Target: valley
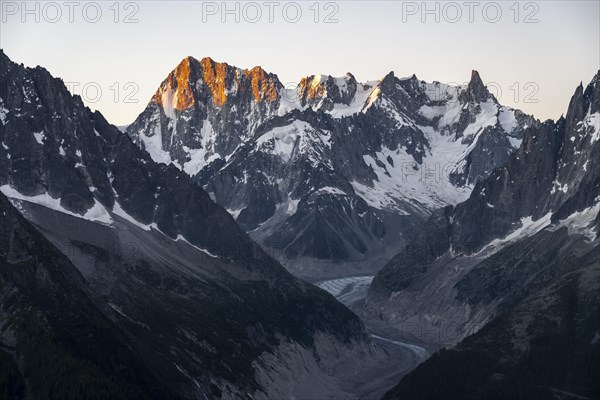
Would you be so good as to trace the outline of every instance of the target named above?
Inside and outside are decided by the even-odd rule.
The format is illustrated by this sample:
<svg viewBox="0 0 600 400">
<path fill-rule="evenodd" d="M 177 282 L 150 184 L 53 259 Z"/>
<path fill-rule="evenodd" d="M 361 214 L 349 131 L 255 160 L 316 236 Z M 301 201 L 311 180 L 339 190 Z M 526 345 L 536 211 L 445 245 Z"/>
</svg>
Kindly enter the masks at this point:
<svg viewBox="0 0 600 400">
<path fill-rule="evenodd" d="M 121 130 L 89 107 L 46 69 L 15 63 L 0 49 L 0 378 L 0 391 L 12 400 L 74 398 L 91 386 L 89 399 L 288 399 L 526 399 L 599 398 L 600 339 L 600 70 L 588 84 L 576 87 L 565 114 L 556 120 L 543 121 L 500 103 L 474 70 L 466 85 L 450 85 L 388 74 L 377 80 L 359 83 L 351 72 L 341 77 L 313 75 L 302 78 L 294 88 L 284 87 L 277 76 L 260 67 L 240 68 L 208 58 L 185 57 L 167 76 L 136 120 Z"/>
<path fill-rule="evenodd" d="M 390 384 L 398 381 L 406 374 L 411 371 L 430 356 L 430 352 L 425 348 L 415 344 L 380 336 L 371 332 L 370 335 L 377 345 L 382 347 L 390 358 L 390 365 L 384 365 L 379 368 L 368 366 L 360 373 L 352 381 L 357 383 L 354 390 L 358 390 L 359 399 L 379 399 L 391 388 Z M 336 279 L 320 282 L 315 285 L 335 296 L 337 300 L 352 310 L 359 312 L 360 306 L 366 299 L 368 287 L 374 276 L 361 276 Z M 366 327 L 370 332 L 370 327 L 366 323 Z"/>
</svg>

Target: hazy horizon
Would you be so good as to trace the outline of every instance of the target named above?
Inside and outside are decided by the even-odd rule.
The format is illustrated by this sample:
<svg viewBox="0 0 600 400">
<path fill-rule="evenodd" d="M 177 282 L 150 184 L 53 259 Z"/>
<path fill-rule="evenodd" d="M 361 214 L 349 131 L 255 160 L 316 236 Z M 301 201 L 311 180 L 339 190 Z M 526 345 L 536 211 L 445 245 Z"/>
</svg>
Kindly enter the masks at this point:
<svg viewBox="0 0 600 400">
<path fill-rule="evenodd" d="M 580 82 L 586 85 L 600 68 L 600 6 L 596 1 L 568 2 L 564 1 L 507 3 L 479 2 L 471 10 L 461 2 L 428 2 L 423 10 L 421 2 L 319 2 L 317 11 L 313 3 L 275 2 L 279 5 L 270 11 L 262 2 L 228 2 L 225 10 L 221 10 L 221 2 L 186 2 L 185 10 L 174 2 L 148 1 L 144 2 L 120 2 L 117 10 L 112 3 L 79 2 L 69 19 L 69 9 L 61 2 L 54 9 L 43 3 L 28 2 L 24 13 L 20 2 L 2 2 L 0 46 L 13 61 L 33 67 L 40 65 L 69 84 L 76 95 L 87 84 L 90 96 L 83 96 L 87 106 L 102 112 L 109 121 L 117 125 L 129 124 L 137 117 L 168 73 L 186 56 L 209 57 L 244 69 L 259 65 L 278 76 L 284 85 L 297 83 L 302 77 L 314 74 L 341 76 L 350 71 L 359 81 L 379 80 L 391 70 L 400 77 L 415 75 L 421 80 L 460 84 L 468 82 L 472 70 L 478 70 L 484 82 L 490 85 L 502 104 L 523 110 L 541 120 L 557 118 L 566 111 L 570 97 Z M 302 14 L 294 23 L 294 13 L 299 8 Z M 101 96 L 94 96 L 97 86 L 102 92 Z M 94 17 L 99 6 L 102 17 Z M 272 11 L 272 23 L 266 13 Z"/>
</svg>

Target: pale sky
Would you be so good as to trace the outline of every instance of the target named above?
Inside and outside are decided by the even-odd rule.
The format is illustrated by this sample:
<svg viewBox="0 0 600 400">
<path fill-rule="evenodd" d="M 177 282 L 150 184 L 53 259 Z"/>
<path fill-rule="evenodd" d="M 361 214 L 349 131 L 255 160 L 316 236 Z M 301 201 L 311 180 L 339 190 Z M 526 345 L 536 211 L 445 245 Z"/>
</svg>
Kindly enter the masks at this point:
<svg viewBox="0 0 600 400">
<path fill-rule="evenodd" d="M 320 73 L 339 76 L 351 71 L 359 81 L 377 80 L 393 69 L 398 77 L 416 74 L 421 80 L 462 83 L 468 81 L 472 69 L 477 69 L 485 82 L 494 88 L 501 103 L 520 109 L 540 119 L 557 118 L 566 111 L 569 100 L 579 82 L 587 84 L 600 68 L 600 9 L 598 0 L 591 1 L 475 2 L 340 1 L 315 3 L 311 2 L 227 2 L 226 6 L 232 13 L 224 13 L 223 2 L 179 1 L 147 1 L 121 2 L 114 6 L 114 1 L 82 2 L 29 2 L 24 10 L 21 1 L 0 1 L 0 46 L 13 61 L 30 66 L 41 65 L 66 82 L 75 82 L 72 91 L 80 95 L 85 84 L 87 89 L 86 105 L 101 111 L 110 122 L 119 125 L 131 123 L 143 109 L 164 78 L 184 57 L 190 55 L 199 59 L 205 56 L 243 68 L 260 65 L 269 72 L 276 73 L 284 84 L 298 82 L 302 76 Z M 100 97 L 96 92 L 97 86 L 103 91 Z"/>
</svg>

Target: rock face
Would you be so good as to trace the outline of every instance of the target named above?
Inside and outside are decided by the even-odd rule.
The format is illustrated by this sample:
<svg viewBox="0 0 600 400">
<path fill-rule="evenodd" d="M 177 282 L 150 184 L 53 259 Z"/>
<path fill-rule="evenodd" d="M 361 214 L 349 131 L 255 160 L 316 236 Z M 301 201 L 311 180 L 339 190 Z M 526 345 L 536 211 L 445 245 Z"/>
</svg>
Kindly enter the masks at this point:
<svg viewBox="0 0 600 400">
<path fill-rule="evenodd" d="M 506 165 L 493 171 L 488 178 L 477 183 L 468 200 L 455 206 L 449 206 L 434 213 L 413 243 L 400 253 L 374 278 L 364 310 L 365 318 L 392 325 L 403 334 L 443 346 L 451 346 L 460 342 L 455 349 L 442 351 L 405 378 L 386 398 L 420 398 L 566 398 L 570 397 L 597 398 L 600 394 L 600 387 L 594 377 L 600 373 L 600 239 L 598 235 L 600 218 L 600 71 L 587 87 L 579 86 L 572 98 L 565 118 L 546 122 L 525 131 L 522 145 L 511 157 Z M 441 370 L 451 372 L 437 385 L 423 385 L 440 375 Z"/>
<path fill-rule="evenodd" d="M 303 78 L 295 89 L 284 88 L 277 78 L 258 67 L 248 71 L 206 59 L 199 61 L 188 56 L 164 81 L 144 111 L 126 131 L 157 162 L 176 165 L 208 191 L 218 204 L 226 208 L 246 231 L 294 273 L 309 278 L 375 272 L 412 236 L 414 229 L 437 208 L 465 200 L 476 182 L 490 175 L 493 169 L 504 164 L 520 143 L 525 127 L 538 125 L 537 121 L 521 112 L 499 105 L 475 71 L 468 86 L 460 87 L 420 81 L 415 77 L 399 79 L 391 72 L 379 81 L 360 83 L 349 73 L 340 78 L 318 75 Z"/>
<path fill-rule="evenodd" d="M 555 232 L 545 231 L 508 247 L 480 264 L 457 284 L 459 299 L 472 307 L 481 309 L 498 302 L 498 296 L 506 296 L 487 325 L 477 333 L 468 337 L 452 349 L 440 351 L 401 381 L 399 385 L 387 394 L 386 399 L 458 398 L 463 399 L 507 399 L 596 398 L 600 395 L 600 387 L 596 378 L 600 372 L 600 307 L 600 247 L 574 238 L 568 234 L 567 227 Z M 436 385 L 426 384 L 436 378 Z M 520 252 L 516 260 L 514 252 Z"/>
<path fill-rule="evenodd" d="M 207 193 L 174 165 L 159 164 L 99 114 L 86 109 L 78 96 L 71 96 L 61 80 L 53 77 L 43 68 L 23 68 L 0 51 L 0 189 L 40 233 L 26 231 L 36 240 L 18 237 L 24 250 L 14 245 L 18 224 L 26 225 L 22 218 L 2 219 L 2 264 L 1 309 L 17 319 L 40 306 L 43 314 L 30 320 L 43 326 L 57 324 L 48 334 L 62 346 L 58 350 L 72 361 L 72 369 L 89 362 L 99 365 L 87 375 L 111 389 L 98 392 L 98 399 L 131 398 L 269 398 L 295 395 L 297 387 L 309 376 L 328 381 L 327 369 L 345 354 L 357 360 L 370 360 L 372 347 L 358 318 L 326 293 L 293 277 L 246 235 L 227 212 L 212 201 Z M 9 335 L 0 337 L 0 363 L 10 363 L 12 393 L 35 391 L 35 379 L 23 386 L 18 374 L 37 374 L 40 370 L 17 370 L 13 359 L 4 349 L 15 344 Z M 28 327 L 8 318 L 16 332 L 16 356 L 26 355 L 26 363 L 41 360 L 31 353 L 38 332 L 19 333 Z M 269 93 L 269 77 L 254 69 L 240 80 L 257 89 L 247 93 L 248 101 Z M 202 71 L 208 83 L 204 93 L 214 97 L 228 68 L 209 63 L 211 70 Z M 191 89 L 175 79 L 171 82 L 183 96 L 173 105 L 178 108 L 197 107 L 197 99 L 184 97 Z M 61 398 L 79 398 L 80 386 L 62 374 L 67 392 Z M 300 361 L 287 352 L 284 358 L 280 357 L 282 347 L 298 349 Z M 332 345 L 324 355 L 314 343 L 326 341 Z M 200 72 L 189 65 L 186 73 L 192 75 Z M 99 339 L 88 332 L 107 332 Z M 39 243 L 48 253 L 33 250 Z M 52 369 L 45 359 L 39 368 Z M 2 211 L 9 208 L 1 198 Z M 227 99 L 216 96 L 219 105 Z M 148 366 L 137 369 L 135 362 Z M 35 259 L 50 254 L 48 260 Z M 59 309 L 66 303 L 64 316 Z M 45 314 L 47 306 L 54 314 Z M 21 303 L 9 302 L 16 297 Z"/>
<path fill-rule="evenodd" d="M 172 162 L 191 176 L 195 176 L 205 165 L 218 158 L 225 158 L 250 137 L 253 131 L 266 117 L 275 113 L 280 106 L 280 93 L 282 86 L 277 77 L 267 73 L 259 67 L 248 70 L 243 70 L 205 58 L 199 61 L 189 57 L 182 61 L 161 85 L 145 110 L 132 125 L 128 127 L 128 132 L 144 132 L 144 135 L 133 135 L 137 143 L 147 150 L 155 161 L 168 164 Z"/>
<path fill-rule="evenodd" d="M 0 364 L 2 372 L 0 391 L 5 399 L 40 398 L 69 398 L 85 392 L 95 395 L 97 399 L 154 399 L 181 398 L 174 388 L 162 387 L 140 358 L 132 349 L 133 344 L 121 330 L 95 307 L 89 296 L 87 283 L 72 263 L 24 218 L 18 212 L 4 195 L 0 193 L 0 323 Z"/>
</svg>

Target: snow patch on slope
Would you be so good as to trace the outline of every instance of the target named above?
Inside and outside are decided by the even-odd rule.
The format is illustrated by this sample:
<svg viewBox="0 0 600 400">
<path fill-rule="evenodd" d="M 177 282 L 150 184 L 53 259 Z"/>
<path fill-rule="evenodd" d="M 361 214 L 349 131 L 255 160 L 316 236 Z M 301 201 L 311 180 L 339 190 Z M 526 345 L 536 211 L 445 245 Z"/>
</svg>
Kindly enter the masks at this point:
<svg viewBox="0 0 600 400">
<path fill-rule="evenodd" d="M 467 199 L 472 189 L 471 186 L 458 187 L 451 184 L 448 176 L 455 166 L 457 156 L 466 157 L 468 146 L 452 136 L 445 136 L 438 133 L 430 127 L 419 127 L 426 135 L 431 147 L 430 153 L 424 157 L 422 164 L 418 164 L 411 155 L 402 148 L 395 150 L 385 148 L 376 153 L 377 161 L 370 155 L 363 156 L 365 163 L 371 167 L 378 177 L 371 186 L 355 181 L 351 182 L 356 192 L 371 206 L 375 208 L 399 211 L 404 214 L 411 213 L 403 204 L 407 202 L 412 203 L 424 213 L 430 212 L 434 209 L 450 204 L 456 204 Z M 388 161 L 392 160 L 393 165 Z"/>
<path fill-rule="evenodd" d="M 596 237 L 596 233 L 593 224 L 600 210 L 600 198 L 597 198 L 598 203 L 581 211 L 572 214 L 566 218 L 557 222 L 556 227 L 567 227 L 570 235 L 580 234 L 584 235 L 590 240 L 594 240 Z"/>
<path fill-rule="evenodd" d="M 373 82 L 369 82 L 366 84 L 358 84 L 357 89 L 352 101 L 349 105 L 336 103 L 331 111 L 327 112 L 335 118 L 339 118 L 353 115 L 358 113 L 362 111 L 377 82 Z"/>
<path fill-rule="evenodd" d="M 471 124 L 464 130 L 463 135 L 466 138 L 473 137 L 477 137 L 486 127 L 490 126 L 494 126 L 498 121 L 498 105 L 491 99 L 489 99 L 485 102 L 479 103 L 481 111 L 476 117 L 476 121 Z"/>
<path fill-rule="evenodd" d="M 499 112 L 498 119 L 503 130 L 509 134 L 518 126 L 518 122 L 515 115 L 514 110 L 507 107 L 501 107 Z"/>
<path fill-rule="evenodd" d="M 142 229 L 146 231 L 150 231 L 152 226 L 144 224 L 138 221 L 133 217 L 126 212 L 120 205 L 119 203 L 115 201 L 112 212 L 122 218 L 137 226 Z"/>
<path fill-rule="evenodd" d="M 588 112 L 587 116 L 578 124 L 581 124 L 581 128 L 578 129 L 590 132 L 591 143 L 595 143 L 596 141 L 600 140 L 600 112 L 593 113 Z"/>
<path fill-rule="evenodd" d="M 163 150 L 162 141 L 162 136 L 160 126 L 160 124 L 153 124 L 153 130 L 151 135 L 139 135 L 139 139 L 142 141 L 143 147 L 149 154 L 154 161 L 158 163 L 163 163 L 168 165 L 172 163 L 179 167 L 177 163 L 172 160 L 169 152 Z"/>
<path fill-rule="evenodd" d="M 34 196 L 25 196 L 9 185 L 4 185 L 0 187 L 0 191 L 11 200 L 21 200 L 40 205 L 59 212 L 94 222 L 98 222 L 103 224 L 110 225 L 112 222 L 110 215 L 103 205 L 96 200 L 93 206 L 89 209 L 83 215 L 72 212 L 64 208 L 60 203 L 60 199 L 53 198 L 47 193 Z"/>
<path fill-rule="evenodd" d="M 112 212 L 138 227 L 146 231 L 150 231 L 154 230 L 172 240 L 172 239 L 163 233 L 158 227 L 156 223 L 148 224 L 144 224 L 140 222 L 133 217 L 129 214 L 122 208 L 118 202 L 115 202 Z M 176 237 L 175 241 L 181 241 L 213 258 L 218 258 L 218 256 L 211 253 L 207 250 L 199 247 L 191 243 L 183 236 L 180 234 Z"/>
<path fill-rule="evenodd" d="M 365 110 L 369 97 L 374 95 L 373 102 L 376 98 L 378 94 L 373 94 L 374 90 L 380 90 L 376 88 L 378 81 L 371 81 L 364 83 L 357 83 L 357 88 L 350 104 L 334 103 L 332 110 L 322 110 L 326 113 L 337 119 L 353 115 Z M 293 88 L 283 88 L 280 92 L 280 104 L 276 115 L 282 116 L 291 111 L 295 110 L 299 110 L 303 111 L 311 107 L 316 110 L 322 105 L 322 101 L 313 105 L 307 104 L 303 106 L 301 104 L 300 86 Z M 335 83 L 338 87 L 341 93 L 347 93 L 348 90 L 347 77 L 333 77 Z M 320 79 L 326 80 L 327 76 L 316 76 L 311 84 L 312 85 L 320 84 Z M 324 93 L 324 99 L 327 93 Z"/>
<path fill-rule="evenodd" d="M 316 131 L 311 125 L 304 121 L 296 120 L 288 125 L 274 128 L 261 136 L 256 140 L 256 148 L 260 151 L 278 156 L 285 162 L 289 162 L 295 153 L 307 154 L 314 165 L 324 161 L 322 157 L 322 150 L 331 147 L 329 132 Z"/>
<path fill-rule="evenodd" d="M 43 131 L 33 133 L 34 137 L 39 145 L 43 144 L 43 141 L 45 138 L 44 130 L 41 130 Z"/>
<path fill-rule="evenodd" d="M 476 254 L 486 254 L 486 256 L 492 255 L 505 246 L 527 237 L 534 235 L 546 228 L 556 230 L 562 227 L 567 227 L 570 235 L 580 234 L 586 236 L 589 240 L 593 240 L 597 237 L 593 224 L 594 221 L 600 211 L 600 197 L 598 203 L 579 212 L 575 212 L 564 219 L 552 224 L 551 219 L 553 213 L 549 211 L 546 215 L 534 221 L 531 216 L 520 219 L 521 226 L 513 232 L 502 238 L 496 239 L 491 242 Z"/>
<path fill-rule="evenodd" d="M 177 101 L 176 90 L 170 88 L 167 90 L 163 90 L 161 94 L 161 100 L 160 104 L 164 112 L 171 120 L 175 120 L 176 116 L 175 112 L 176 106 Z"/>
<path fill-rule="evenodd" d="M 430 101 L 442 103 L 433 106 L 425 105 L 420 108 L 419 113 L 429 120 L 440 118 L 437 125 L 438 130 L 443 131 L 458 122 L 461 115 L 462 105 L 457 97 L 462 87 L 444 84 L 437 82 L 433 83 L 425 83 L 424 88 L 426 94 Z"/>
<path fill-rule="evenodd" d="M 6 117 L 9 111 L 4 106 L 2 99 L 0 97 L 0 123 L 3 125 L 5 125 Z"/>
<path fill-rule="evenodd" d="M 323 187 L 315 191 L 314 194 L 328 194 L 342 196 L 347 196 L 347 193 L 346 193 L 340 189 L 334 187 L 326 186 L 328 187 Z"/>
<path fill-rule="evenodd" d="M 183 164 L 183 169 L 189 176 L 194 176 L 199 172 L 207 165 L 213 161 L 222 157 L 214 151 L 214 146 L 217 136 L 209 120 L 207 119 L 203 121 L 200 133 L 201 141 L 201 148 L 197 149 L 190 149 L 184 145 L 183 149 L 188 153 L 190 160 Z"/>
<path fill-rule="evenodd" d="M 524 238 L 529 237 L 539 232 L 546 227 L 550 225 L 551 221 L 552 212 L 550 212 L 537 220 L 533 220 L 531 216 L 522 218 L 520 221 L 521 226 L 513 232 L 502 238 L 496 239 L 491 242 L 476 254 L 482 254 L 490 255 L 495 253 L 507 245 Z"/>
<path fill-rule="evenodd" d="M 218 258 L 220 257 L 211 253 L 207 250 L 199 247 L 192 244 L 186 239 L 181 235 L 178 235 L 176 239 L 176 241 L 180 241 L 184 242 L 190 246 L 200 251 L 213 258 Z"/>
<path fill-rule="evenodd" d="M 286 210 L 286 214 L 290 216 L 295 214 L 297 211 L 298 205 L 300 201 L 300 199 L 289 199 L 287 205 Z"/>
</svg>

